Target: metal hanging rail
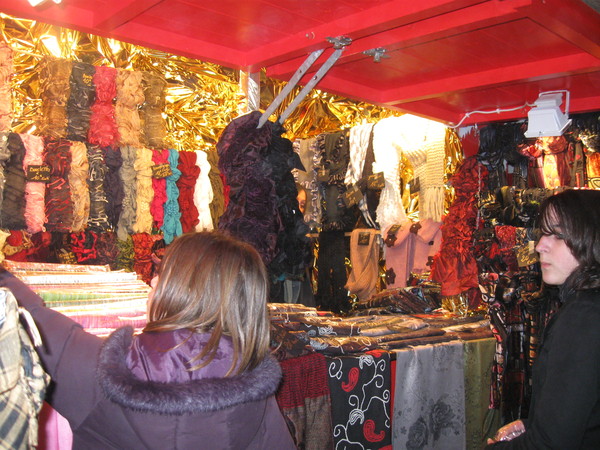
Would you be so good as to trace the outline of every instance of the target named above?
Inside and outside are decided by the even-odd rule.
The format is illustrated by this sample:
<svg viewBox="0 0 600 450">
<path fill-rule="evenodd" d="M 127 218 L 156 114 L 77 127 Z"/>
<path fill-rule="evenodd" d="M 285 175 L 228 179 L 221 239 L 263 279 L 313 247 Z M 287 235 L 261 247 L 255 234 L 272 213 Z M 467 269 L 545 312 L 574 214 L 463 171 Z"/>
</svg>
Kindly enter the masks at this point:
<svg viewBox="0 0 600 450">
<path fill-rule="evenodd" d="M 352 41 L 349 37 L 338 37 L 334 38 L 328 37 L 327 40 L 332 43 L 335 50 L 304 87 L 278 118 L 278 121 L 281 125 L 298 105 L 322 78 L 333 65 L 338 60 L 346 46 L 350 45 Z M 321 55 L 325 49 L 320 49 L 311 53 L 294 74 L 289 81 L 265 111 L 260 118 L 257 128 L 261 128 L 268 119 L 279 106 L 287 95 L 294 89 L 301 78 Z"/>
</svg>

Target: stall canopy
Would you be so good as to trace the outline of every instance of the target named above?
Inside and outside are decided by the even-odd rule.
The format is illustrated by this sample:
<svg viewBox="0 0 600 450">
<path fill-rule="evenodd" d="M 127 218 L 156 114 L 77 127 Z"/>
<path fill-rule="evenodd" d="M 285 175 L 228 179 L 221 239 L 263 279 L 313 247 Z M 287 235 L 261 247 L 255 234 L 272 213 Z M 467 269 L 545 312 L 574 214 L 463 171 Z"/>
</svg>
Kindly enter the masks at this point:
<svg viewBox="0 0 600 450">
<path fill-rule="evenodd" d="M 527 116 L 526 108 L 504 111 L 536 100 L 540 91 L 569 90 L 571 113 L 600 110 L 600 2 L 596 0 L 306 0 L 63 0 L 59 5 L 49 0 L 32 7 L 30 0 L 0 0 L 0 12 L 23 18 L 37 20 L 250 72 L 265 69 L 267 76 L 288 81 L 310 53 L 319 49 L 326 49 L 300 82 L 305 84 L 334 50 L 335 38 L 349 38 L 342 55 L 316 86 L 325 91 L 453 124 L 515 119 Z M 500 111 L 493 117 L 466 113 L 491 109 Z"/>
</svg>

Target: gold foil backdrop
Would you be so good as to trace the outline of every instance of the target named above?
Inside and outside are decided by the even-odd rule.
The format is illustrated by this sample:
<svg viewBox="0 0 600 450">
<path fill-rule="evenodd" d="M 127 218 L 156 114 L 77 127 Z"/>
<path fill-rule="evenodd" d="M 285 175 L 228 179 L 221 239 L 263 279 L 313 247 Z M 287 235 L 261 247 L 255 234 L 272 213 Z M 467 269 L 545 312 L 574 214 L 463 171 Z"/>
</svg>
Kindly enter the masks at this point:
<svg viewBox="0 0 600 450">
<path fill-rule="evenodd" d="M 200 61 L 56 26 L 0 14 L 1 36 L 13 50 L 15 73 L 11 81 L 13 90 L 14 119 L 12 130 L 19 133 L 34 133 L 38 117 L 41 112 L 40 87 L 38 64 L 46 55 L 116 68 L 159 73 L 167 79 L 165 116 L 167 131 L 166 144 L 179 150 L 206 150 L 214 146 L 222 130 L 239 114 L 240 106 L 246 99 L 240 85 L 240 75 L 237 71 L 214 64 Z M 352 101 L 314 89 L 285 122 L 286 137 L 292 139 L 309 137 L 320 133 L 335 131 L 364 122 L 375 122 L 385 117 L 399 113 L 365 103 Z M 261 108 L 265 109 L 286 83 L 270 79 L 261 74 Z M 272 116 L 273 121 L 300 91 L 297 87 Z"/>
</svg>

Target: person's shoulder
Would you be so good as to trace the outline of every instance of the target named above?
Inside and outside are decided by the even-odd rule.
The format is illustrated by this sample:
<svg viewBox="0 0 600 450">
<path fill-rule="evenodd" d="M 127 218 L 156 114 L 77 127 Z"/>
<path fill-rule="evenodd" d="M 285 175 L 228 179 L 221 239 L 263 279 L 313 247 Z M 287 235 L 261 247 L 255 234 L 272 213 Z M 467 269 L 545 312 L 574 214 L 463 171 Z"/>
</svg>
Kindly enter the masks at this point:
<svg viewBox="0 0 600 450">
<path fill-rule="evenodd" d="M 600 290 L 596 289 L 591 290 L 585 290 L 577 291 L 561 308 L 561 316 L 564 318 L 569 317 L 572 322 L 579 323 L 583 326 L 584 324 L 593 323 L 597 324 L 600 320 Z M 593 327 L 599 333 L 600 335 L 600 327 Z"/>
</svg>

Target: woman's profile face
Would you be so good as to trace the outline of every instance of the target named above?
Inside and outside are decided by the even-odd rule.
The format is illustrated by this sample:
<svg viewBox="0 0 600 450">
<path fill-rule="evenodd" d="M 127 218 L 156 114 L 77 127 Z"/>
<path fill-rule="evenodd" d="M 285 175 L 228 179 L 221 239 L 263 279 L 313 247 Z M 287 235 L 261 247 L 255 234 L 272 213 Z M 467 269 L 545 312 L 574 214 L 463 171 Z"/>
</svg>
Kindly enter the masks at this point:
<svg viewBox="0 0 600 450">
<path fill-rule="evenodd" d="M 556 233 L 543 235 L 536 246 L 536 250 L 539 254 L 543 281 L 547 284 L 554 285 L 562 285 L 571 274 L 579 265 L 579 263 L 573 254 L 560 233 L 560 229 L 556 227 Z"/>
</svg>

